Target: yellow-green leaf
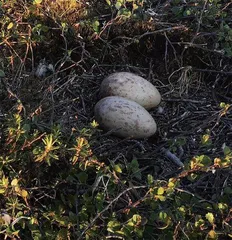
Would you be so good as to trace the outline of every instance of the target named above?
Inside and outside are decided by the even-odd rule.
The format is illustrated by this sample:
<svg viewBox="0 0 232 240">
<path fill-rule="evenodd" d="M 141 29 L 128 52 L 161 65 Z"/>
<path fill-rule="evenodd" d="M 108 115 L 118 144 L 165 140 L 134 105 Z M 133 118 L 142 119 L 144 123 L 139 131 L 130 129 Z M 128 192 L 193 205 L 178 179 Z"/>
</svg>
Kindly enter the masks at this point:
<svg viewBox="0 0 232 240">
<path fill-rule="evenodd" d="M 17 194 L 18 192 L 20 196 L 21 191 L 20 187 L 16 186 L 15 185 L 14 189 Z"/>
<path fill-rule="evenodd" d="M 221 107 L 219 108 L 224 108 L 226 104 L 225 102 L 221 102 L 219 106 Z"/>
<path fill-rule="evenodd" d="M 208 143 L 208 145 L 212 143 L 211 142 L 210 135 L 209 134 L 205 134 L 204 136 L 203 134 L 201 141 L 203 145 L 207 145 Z"/>
<path fill-rule="evenodd" d="M 205 216 L 208 221 L 212 224 L 214 223 L 214 215 L 212 213 L 208 212 Z"/>
<path fill-rule="evenodd" d="M 153 184 L 154 180 L 152 175 L 148 174 L 147 177 L 148 183 L 149 185 Z"/>
<path fill-rule="evenodd" d="M 6 189 L 2 188 L 0 188 L 0 194 L 1 194 L 5 193 Z"/>
<path fill-rule="evenodd" d="M 13 22 L 10 22 L 7 27 L 7 30 L 9 30 L 14 26 Z"/>
<path fill-rule="evenodd" d="M 159 195 L 163 195 L 164 193 L 164 188 L 163 187 L 159 187 L 157 193 Z"/>
<path fill-rule="evenodd" d="M 11 186 L 17 186 L 18 184 L 18 179 L 15 178 L 15 180 L 14 178 L 11 182 Z"/>
<path fill-rule="evenodd" d="M 123 5 L 118 1 L 119 2 L 116 2 L 115 6 L 118 11 L 121 7 Z"/>
<path fill-rule="evenodd" d="M 122 170 L 120 165 L 115 165 L 114 168 L 115 171 L 119 173 L 122 173 Z"/>
<path fill-rule="evenodd" d="M 168 188 L 174 188 L 175 186 L 176 185 L 172 182 L 169 182 L 168 184 Z"/>
<path fill-rule="evenodd" d="M 164 196 L 159 195 L 155 195 L 155 198 L 160 200 L 161 201 L 165 201 L 166 199 L 166 197 Z"/>
<path fill-rule="evenodd" d="M 41 4 L 43 0 L 34 0 L 34 2 L 32 3 L 37 4 Z"/>
</svg>

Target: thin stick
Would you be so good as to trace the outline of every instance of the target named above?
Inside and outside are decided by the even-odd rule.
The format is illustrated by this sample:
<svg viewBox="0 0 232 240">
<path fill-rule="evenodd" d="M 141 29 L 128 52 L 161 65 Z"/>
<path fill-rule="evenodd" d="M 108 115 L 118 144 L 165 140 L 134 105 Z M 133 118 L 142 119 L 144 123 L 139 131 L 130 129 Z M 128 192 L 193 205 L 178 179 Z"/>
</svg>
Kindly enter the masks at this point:
<svg viewBox="0 0 232 240">
<path fill-rule="evenodd" d="M 114 199 L 100 212 L 96 215 L 96 216 L 91 222 L 82 232 L 77 240 L 81 240 L 84 235 L 94 224 L 101 215 L 105 212 L 117 201 L 118 201 L 121 196 L 130 191 L 135 189 L 146 188 L 148 187 L 144 185 L 143 186 L 139 186 L 131 187 L 126 189 L 122 192 Z"/>
</svg>

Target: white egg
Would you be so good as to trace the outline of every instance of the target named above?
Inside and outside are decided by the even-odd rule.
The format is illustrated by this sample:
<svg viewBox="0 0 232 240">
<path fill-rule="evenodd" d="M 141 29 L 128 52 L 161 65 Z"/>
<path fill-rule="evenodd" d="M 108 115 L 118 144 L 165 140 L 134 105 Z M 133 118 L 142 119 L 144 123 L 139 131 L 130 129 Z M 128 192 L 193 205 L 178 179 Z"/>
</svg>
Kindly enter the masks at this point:
<svg viewBox="0 0 232 240">
<path fill-rule="evenodd" d="M 112 96 L 101 99 L 96 105 L 94 111 L 96 120 L 99 124 L 104 130 L 108 131 L 112 130 L 112 134 L 120 137 L 143 138 L 147 138 L 151 136 L 156 132 L 157 128 L 156 122 L 154 120 L 147 110 L 141 106 L 137 103 L 128 99 L 116 96 Z"/>
<path fill-rule="evenodd" d="M 136 102 L 148 110 L 152 108 L 157 106 L 160 102 L 161 100 L 161 96 L 159 92 L 155 86 L 148 81 L 143 78 L 132 73 L 126 72 L 118 72 L 110 75 L 103 80 L 100 87 L 100 93 L 101 97 L 112 96 L 118 96 L 123 97 Z"/>
</svg>

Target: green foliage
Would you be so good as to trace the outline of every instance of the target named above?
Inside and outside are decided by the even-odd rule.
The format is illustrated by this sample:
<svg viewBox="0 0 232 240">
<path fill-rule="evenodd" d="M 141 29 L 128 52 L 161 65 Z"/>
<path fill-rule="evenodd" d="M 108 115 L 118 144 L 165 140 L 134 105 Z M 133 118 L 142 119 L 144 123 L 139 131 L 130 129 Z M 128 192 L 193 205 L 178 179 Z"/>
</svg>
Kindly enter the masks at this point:
<svg viewBox="0 0 232 240">
<path fill-rule="evenodd" d="M 191 239 L 207 238 L 212 239 L 217 239 L 219 233 L 229 237 L 231 230 L 228 216 L 230 209 L 231 188 L 224 188 L 224 196 L 218 199 L 218 203 L 204 202 L 201 197 L 182 188 L 182 182 L 189 178 L 193 183 L 206 173 L 216 168 L 226 169 L 231 166 L 231 150 L 224 145 L 224 159 L 215 158 L 213 162 L 208 156 L 204 155 L 197 156 L 192 159 L 184 172 L 177 177 L 166 180 L 155 180 L 152 175 L 147 175 L 147 183 L 143 186 L 130 187 L 133 181 L 141 181 L 142 177 L 138 160 L 134 158 L 127 167 L 122 164 L 106 164 L 98 161 L 92 152 L 89 140 L 94 136 L 96 122 L 91 123 L 89 129 L 82 129 L 77 135 L 72 137 L 67 143 L 59 126 L 55 126 L 47 133 L 38 131 L 32 121 L 22 116 L 22 105 L 18 103 L 16 112 L 9 116 L 5 126 L 6 143 L 2 147 L 1 158 L 0 194 L 5 200 L 5 212 L 2 218 L 1 232 L 2 236 L 39 239 L 66 239 L 71 236 L 75 238 L 100 239 L 106 234 L 131 239 L 147 239 L 150 235 L 160 239 L 166 239 L 176 233 L 182 240 L 186 235 Z M 125 196 L 130 195 L 134 190 L 138 198 L 128 201 L 121 201 Z M 186 142 L 176 141 L 181 145 Z M 101 219 L 103 215 L 108 217 Z M 156 231 L 160 231 L 161 235 Z"/>
<path fill-rule="evenodd" d="M 225 23 L 221 23 L 220 28 L 219 37 L 219 41 L 221 44 L 224 50 L 226 55 L 228 56 L 232 56 L 232 29 L 229 25 Z"/>
<path fill-rule="evenodd" d="M 214 167 L 228 168 L 231 163 L 223 164 L 225 159 L 211 161 L 209 157 L 202 155 L 194 157 L 190 162 L 187 170 L 176 177 L 168 180 L 155 180 L 151 175 L 147 175 L 147 183 L 143 186 L 131 187 L 131 182 L 142 178 L 141 172 L 138 160 L 134 158 L 126 168 L 123 164 L 112 164 L 108 166 L 104 163 L 98 161 L 91 151 L 91 145 L 89 141 L 94 135 L 96 125 L 94 121 L 88 129 L 83 129 L 77 136 L 73 136 L 69 142 L 65 141 L 61 129 L 57 126 L 53 127 L 49 133 L 42 133 L 38 131 L 32 121 L 24 118 L 22 114 L 22 107 L 19 102 L 16 112 L 11 115 L 5 126 L 6 143 L 2 146 L 1 159 L 0 194 L 5 200 L 5 213 L 2 218 L 1 232 L 2 236 L 38 239 L 68 239 L 68 237 L 94 239 L 102 239 L 106 234 L 131 239 L 147 239 L 149 235 L 164 240 L 175 233 L 183 239 L 183 231 L 191 239 L 203 238 L 216 239 L 220 231 L 220 226 L 227 224 L 223 234 L 228 236 L 231 231 L 228 218 L 230 199 L 221 198 L 217 204 L 202 202 L 199 196 L 182 189 L 182 181 L 194 174 L 200 176 Z M 127 194 L 131 194 L 134 190 L 138 196 L 137 200 L 121 201 Z M 231 152 L 227 146 L 224 147 L 225 158 L 231 159 Z M 225 189 L 225 194 L 231 197 L 231 191 Z M 108 217 L 101 219 L 103 215 Z M 160 231 L 161 235 L 156 231 Z"/>
</svg>

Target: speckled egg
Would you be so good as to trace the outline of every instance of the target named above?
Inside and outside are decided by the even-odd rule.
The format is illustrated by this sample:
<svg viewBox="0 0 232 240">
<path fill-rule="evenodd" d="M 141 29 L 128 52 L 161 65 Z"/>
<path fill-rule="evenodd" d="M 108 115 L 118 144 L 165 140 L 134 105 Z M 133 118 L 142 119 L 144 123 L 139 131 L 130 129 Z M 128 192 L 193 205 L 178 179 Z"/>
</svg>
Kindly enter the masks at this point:
<svg viewBox="0 0 232 240">
<path fill-rule="evenodd" d="M 161 100 L 161 96 L 159 92 L 155 86 L 148 81 L 143 78 L 132 73 L 126 72 L 118 72 L 110 75 L 103 80 L 100 87 L 100 95 L 101 97 L 112 96 L 118 96 L 123 97 L 136 102 L 148 110 L 152 108 L 157 106 L 160 102 Z"/>
<path fill-rule="evenodd" d="M 95 112 L 95 119 L 104 130 L 108 131 L 112 130 L 112 134 L 117 136 L 127 138 L 125 137 L 138 138 L 147 138 L 151 136 L 156 132 L 157 128 L 156 123 L 152 117 L 144 107 L 135 102 L 122 97 L 114 96 L 110 96 L 102 99 L 95 105 L 94 114 Z"/>
</svg>

